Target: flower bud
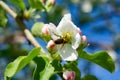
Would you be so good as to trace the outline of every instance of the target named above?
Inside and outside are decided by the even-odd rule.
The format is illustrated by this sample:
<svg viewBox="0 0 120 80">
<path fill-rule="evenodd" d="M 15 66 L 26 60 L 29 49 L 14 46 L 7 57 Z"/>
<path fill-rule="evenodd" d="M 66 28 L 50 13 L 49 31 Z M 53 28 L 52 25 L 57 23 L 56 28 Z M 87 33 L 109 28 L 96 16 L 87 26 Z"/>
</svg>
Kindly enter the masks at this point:
<svg viewBox="0 0 120 80">
<path fill-rule="evenodd" d="M 42 33 L 45 35 L 50 35 L 49 28 L 48 30 L 49 24 L 44 24 L 43 28 L 42 29 Z"/>
<path fill-rule="evenodd" d="M 87 43 L 87 39 L 85 35 L 83 35 L 82 38 L 82 47 L 84 48 L 88 46 L 90 44 Z"/>
<path fill-rule="evenodd" d="M 49 24 L 45 24 L 42 26 L 41 33 L 41 38 L 44 40 L 48 42 L 51 38 L 49 28 L 50 25 Z"/>
<path fill-rule="evenodd" d="M 45 3 L 47 1 L 45 0 L 41 0 L 42 3 Z"/>
<path fill-rule="evenodd" d="M 78 32 L 81 36 L 82 34 L 82 30 L 81 32 L 80 28 L 76 28 L 78 29 Z"/>
<path fill-rule="evenodd" d="M 85 35 L 83 35 L 82 38 L 82 43 L 87 43 L 87 39 Z"/>
<path fill-rule="evenodd" d="M 63 74 L 63 78 L 66 80 L 74 80 L 75 78 L 75 72 L 73 71 L 65 71 Z"/>
<path fill-rule="evenodd" d="M 51 5 L 55 5 L 55 0 L 48 0 Z"/>
<path fill-rule="evenodd" d="M 56 49 L 56 45 L 53 40 L 50 40 L 47 45 L 47 49 L 50 51 L 55 50 Z"/>
<path fill-rule="evenodd" d="M 32 16 L 32 15 L 29 10 L 25 10 L 23 13 L 23 18 L 27 20 L 29 20 Z"/>
</svg>

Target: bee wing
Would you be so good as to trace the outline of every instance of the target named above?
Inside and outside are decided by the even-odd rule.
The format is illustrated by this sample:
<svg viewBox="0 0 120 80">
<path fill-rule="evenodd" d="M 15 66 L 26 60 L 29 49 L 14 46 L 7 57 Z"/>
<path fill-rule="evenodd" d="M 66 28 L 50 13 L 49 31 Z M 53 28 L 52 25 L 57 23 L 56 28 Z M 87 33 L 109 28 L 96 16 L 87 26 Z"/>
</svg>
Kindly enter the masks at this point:
<svg viewBox="0 0 120 80">
<path fill-rule="evenodd" d="M 56 26 L 54 24 L 50 23 L 49 26 L 49 28 L 48 28 L 50 32 L 51 36 L 53 40 L 56 40 L 60 37 L 58 33 L 57 34 Z"/>
</svg>

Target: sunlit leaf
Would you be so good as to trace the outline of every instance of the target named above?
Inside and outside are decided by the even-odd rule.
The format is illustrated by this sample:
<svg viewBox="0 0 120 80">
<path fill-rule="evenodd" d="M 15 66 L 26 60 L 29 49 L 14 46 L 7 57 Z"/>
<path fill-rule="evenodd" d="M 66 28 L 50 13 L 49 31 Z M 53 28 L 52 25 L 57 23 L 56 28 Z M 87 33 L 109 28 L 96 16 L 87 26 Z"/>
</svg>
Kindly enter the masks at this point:
<svg viewBox="0 0 120 80">
<path fill-rule="evenodd" d="M 87 75 L 85 76 L 80 80 L 98 80 L 95 76 L 91 75 Z"/>
<path fill-rule="evenodd" d="M 7 19 L 5 11 L 1 8 L 1 5 L 0 8 L 0 27 L 5 27 L 6 25 L 8 20 Z"/>
<path fill-rule="evenodd" d="M 7 80 L 14 76 L 15 74 L 23 68 L 34 58 L 38 55 L 40 54 L 40 48 L 38 47 L 39 48 L 34 48 L 29 54 L 28 56 L 21 56 L 19 57 L 15 60 L 7 65 L 5 72 L 4 79 Z"/>
<path fill-rule="evenodd" d="M 39 73 L 43 70 L 44 70 L 46 63 L 42 57 L 36 57 L 34 60 L 37 65 L 34 72 L 34 80 L 39 80 L 40 78 L 40 77 Z"/>
<path fill-rule="evenodd" d="M 54 73 L 54 68 L 51 64 L 51 61 L 46 58 L 47 57 L 41 56 L 39 57 L 37 57 L 33 60 L 36 62 L 37 66 L 34 73 L 34 80 L 49 80 L 49 79 Z"/>
<path fill-rule="evenodd" d="M 45 7 L 42 1 L 40 0 L 29 0 L 29 3 L 32 8 L 35 8 L 41 10 L 45 10 Z"/>
<path fill-rule="evenodd" d="M 24 1 L 25 0 L 8 0 L 11 2 L 22 9 L 22 10 L 26 9 L 26 7 Z"/>
<path fill-rule="evenodd" d="M 41 75 L 40 80 L 49 80 L 49 79 L 54 73 L 54 67 L 49 63 L 51 62 L 47 63 L 46 64 L 45 69 L 40 73 L 40 77 Z"/>
<path fill-rule="evenodd" d="M 47 0 L 46 3 L 45 7 L 47 11 L 48 12 L 52 10 L 55 4 L 55 0 Z"/>
<path fill-rule="evenodd" d="M 114 72 L 115 68 L 115 66 L 114 62 L 110 56 L 109 56 L 107 52 L 103 51 L 98 52 L 94 54 L 88 54 L 87 52 L 83 51 L 79 51 L 79 57 L 87 60 L 97 64 L 102 67 L 106 69 L 111 72 Z"/>
<path fill-rule="evenodd" d="M 52 64 L 53 67 L 54 65 L 55 71 L 58 71 L 56 72 L 61 71 L 62 71 L 62 64 L 61 66 L 60 61 L 56 60 L 53 60 L 51 64 Z"/>
</svg>

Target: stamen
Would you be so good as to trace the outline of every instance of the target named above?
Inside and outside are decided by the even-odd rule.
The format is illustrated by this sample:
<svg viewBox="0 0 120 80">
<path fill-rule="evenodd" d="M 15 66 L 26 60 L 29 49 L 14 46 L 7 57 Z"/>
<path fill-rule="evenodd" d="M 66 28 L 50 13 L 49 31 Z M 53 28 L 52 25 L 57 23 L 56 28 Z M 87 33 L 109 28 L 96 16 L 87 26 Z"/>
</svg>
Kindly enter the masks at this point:
<svg viewBox="0 0 120 80">
<path fill-rule="evenodd" d="M 70 33 L 66 32 L 68 33 L 63 34 L 63 38 L 65 43 L 68 42 L 66 43 L 70 42 L 71 37 Z"/>
</svg>

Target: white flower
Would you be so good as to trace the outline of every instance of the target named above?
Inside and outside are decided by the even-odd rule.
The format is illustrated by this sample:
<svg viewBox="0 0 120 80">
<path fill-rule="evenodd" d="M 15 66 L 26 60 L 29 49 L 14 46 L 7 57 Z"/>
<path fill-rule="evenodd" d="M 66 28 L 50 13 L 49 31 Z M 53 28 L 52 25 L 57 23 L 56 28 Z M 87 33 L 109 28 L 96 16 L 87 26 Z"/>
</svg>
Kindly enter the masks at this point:
<svg viewBox="0 0 120 80">
<path fill-rule="evenodd" d="M 65 71 L 63 74 L 63 78 L 66 80 L 74 80 L 75 76 L 75 72 L 73 71 Z"/>
<path fill-rule="evenodd" d="M 65 14 L 64 16 L 57 27 L 56 28 L 54 27 L 49 27 L 49 30 L 51 34 L 52 39 L 54 40 L 57 45 L 58 51 L 59 52 L 62 59 L 68 61 L 73 61 L 77 59 L 78 54 L 76 50 L 78 48 L 81 41 L 81 37 L 78 30 L 77 26 L 75 25 L 74 24 L 71 20 L 71 15 L 69 14 Z M 50 26 L 54 26 L 54 24 L 50 23 Z"/>
</svg>

